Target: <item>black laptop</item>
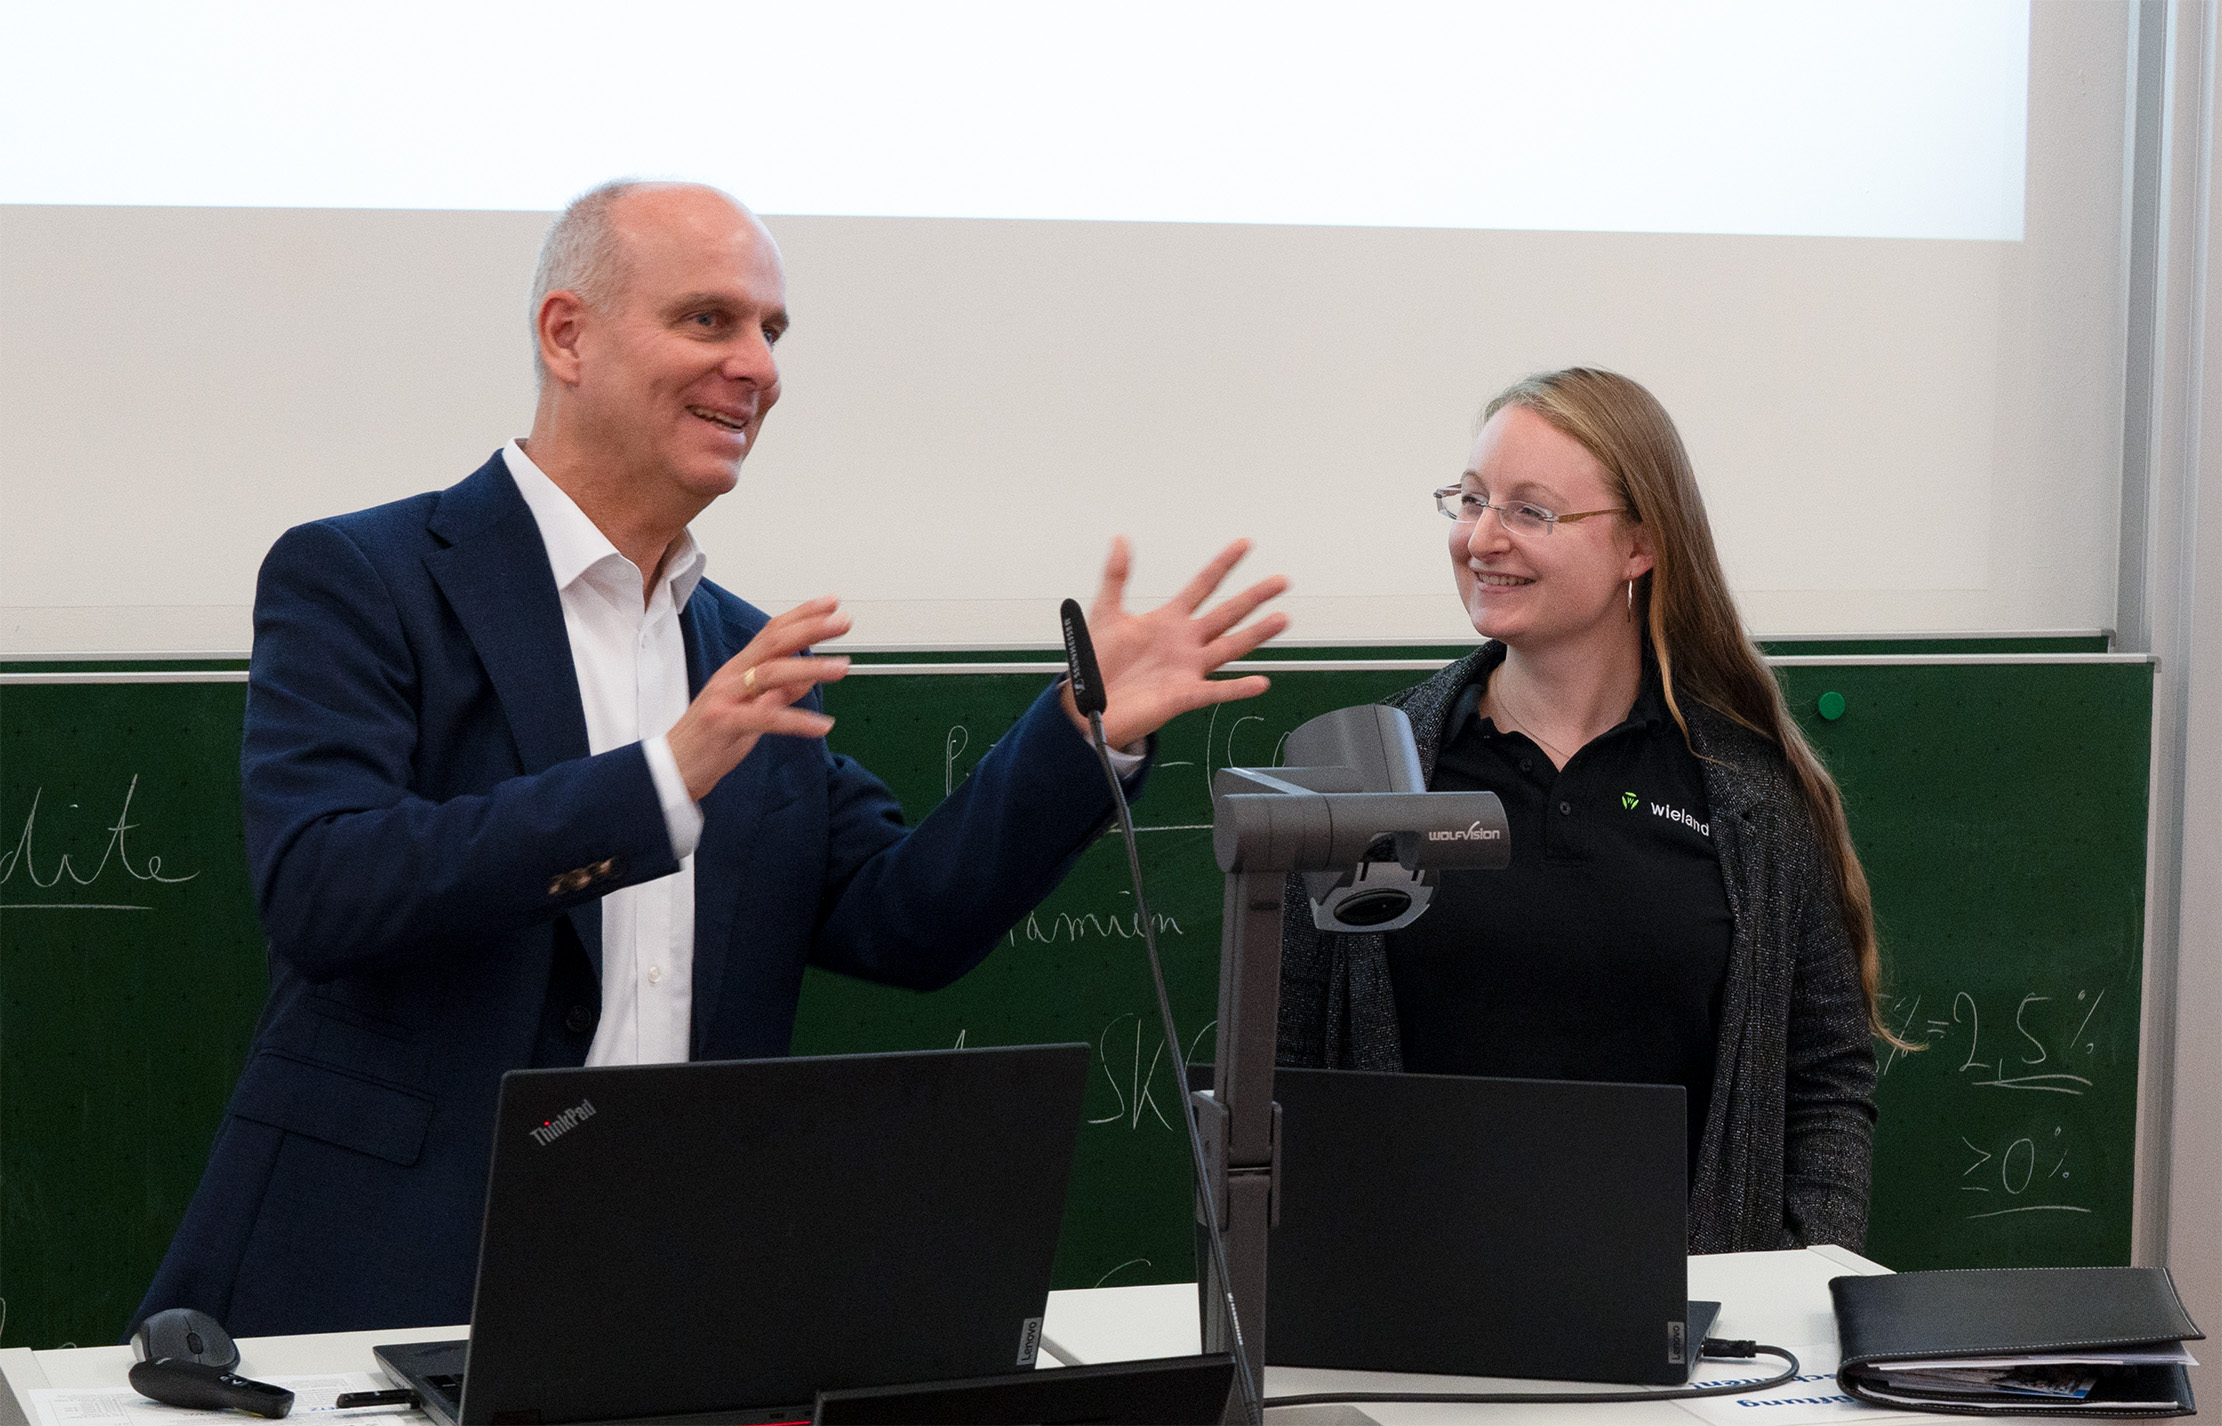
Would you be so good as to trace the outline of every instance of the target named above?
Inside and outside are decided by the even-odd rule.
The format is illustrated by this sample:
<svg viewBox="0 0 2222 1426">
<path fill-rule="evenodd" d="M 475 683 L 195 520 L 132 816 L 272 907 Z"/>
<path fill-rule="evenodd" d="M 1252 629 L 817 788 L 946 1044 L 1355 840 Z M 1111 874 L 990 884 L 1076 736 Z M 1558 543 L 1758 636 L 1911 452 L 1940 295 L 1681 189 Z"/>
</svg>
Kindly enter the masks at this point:
<svg viewBox="0 0 2222 1426">
<path fill-rule="evenodd" d="M 508 1073 L 502 1087 L 469 1341 L 376 1347 L 387 1373 L 416 1390 L 441 1426 L 552 1426 L 579 1421 L 808 1421 L 818 1391 L 1002 1374 L 1034 1363 L 1080 1114 L 1089 1048 L 1069 1045 Z"/>
<path fill-rule="evenodd" d="M 1267 1362 L 1281 1365 L 1645 1384 L 1687 1382 L 1718 1305 L 1687 1300 L 1685 1091 L 1683 1087 L 1282 1069 L 1273 1082 L 1282 1113 L 1281 1208 L 1270 1238 L 1265 1344 Z"/>
</svg>

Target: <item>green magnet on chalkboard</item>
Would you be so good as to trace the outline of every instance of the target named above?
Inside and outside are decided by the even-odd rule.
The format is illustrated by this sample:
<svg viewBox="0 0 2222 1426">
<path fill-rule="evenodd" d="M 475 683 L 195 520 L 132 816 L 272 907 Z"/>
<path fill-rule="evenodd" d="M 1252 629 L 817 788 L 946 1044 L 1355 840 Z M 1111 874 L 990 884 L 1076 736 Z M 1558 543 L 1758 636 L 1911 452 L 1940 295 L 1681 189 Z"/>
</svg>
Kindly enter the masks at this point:
<svg viewBox="0 0 2222 1426">
<path fill-rule="evenodd" d="M 1817 702 L 1818 712 L 1823 719 L 1833 721 L 1841 718 L 1847 710 L 1847 701 L 1841 693 L 1830 691 L 1821 694 Z"/>
</svg>

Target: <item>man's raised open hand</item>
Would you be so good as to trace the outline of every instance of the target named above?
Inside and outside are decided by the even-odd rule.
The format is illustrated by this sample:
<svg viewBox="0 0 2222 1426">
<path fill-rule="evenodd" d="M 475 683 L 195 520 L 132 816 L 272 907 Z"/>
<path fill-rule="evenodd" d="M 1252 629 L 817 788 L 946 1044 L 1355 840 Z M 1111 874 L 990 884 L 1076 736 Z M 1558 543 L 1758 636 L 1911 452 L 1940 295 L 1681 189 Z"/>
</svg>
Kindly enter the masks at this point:
<svg viewBox="0 0 2222 1426">
<path fill-rule="evenodd" d="M 846 657 L 795 657 L 803 649 L 848 632 L 851 623 L 832 596 L 820 596 L 772 618 L 744 648 L 712 675 L 668 734 L 668 744 L 690 796 L 698 802 L 753 749 L 758 739 L 768 733 L 810 738 L 821 737 L 834 725 L 829 716 L 790 706 L 817 685 L 843 678 L 850 664 Z"/>
<path fill-rule="evenodd" d="M 1089 629 L 1108 699 L 1103 721 L 1107 743 L 1122 748 L 1150 735 L 1178 714 L 1218 703 L 1254 697 L 1267 691 L 1269 680 L 1261 675 L 1221 680 L 1209 677 L 1223 665 L 1248 653 L 1287 628 L 1287 616 L 1277 612 L 1238 628 L 1260 605 L 1284 592 L 1289 581 L 1278 575 L 1264 579 L 1204 611 L 1203 606 L 1251 546 L 1239 539 L 1218 554 L 1168 602 L 1145 613 L 1130 613 L 1122 605 L 1131 562 L 1128 544 L 1122 536 L 1113 541 L 1099 590 L 1088 612 Z M 1068 688 L 1064 699 L 1067 712 L 1085 730 Z"/>
</svg>

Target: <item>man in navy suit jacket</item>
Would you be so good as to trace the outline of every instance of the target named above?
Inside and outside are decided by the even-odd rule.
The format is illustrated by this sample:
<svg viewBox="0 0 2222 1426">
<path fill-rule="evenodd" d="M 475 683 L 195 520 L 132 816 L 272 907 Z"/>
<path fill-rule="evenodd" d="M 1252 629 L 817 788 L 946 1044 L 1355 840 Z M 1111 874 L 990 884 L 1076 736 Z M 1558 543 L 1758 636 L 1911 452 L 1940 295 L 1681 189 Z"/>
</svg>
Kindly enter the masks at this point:
<svg viewBox="0 0 2222 1426">
<path fill-rule="evenodd" d="M 270 946 L 271 994 L 203 1181 L 139 1312 L 197 1306 L 242 1335 L 434 1325 L 468 1320 L 499 1077 L 513 1067 L 785 1054 L 805 963 L 918 989 L 944 985 L 969 969 L 1057 881 L 1110 813 L 1109 795 L 1067 693 L 1050 688 L 945 802 L 912 831 L 884 785 L 826 745 L 817 689 L 846 665 L 807 650 L 849 627 L 830 598 L 771 617 L 704 580 L 687 524 L 731 486 L 780 385 L 772 348 L 787 322 L 778 250 L 753 216 L 714 189 L 634 183 L 589 193 L 551 231 L 533 312 L 544 385 L 531 435 L 450 489 L 288 530 L 261 569 L 243 757 L 247 846 Z M 1124 544 L 1116 546 L 1091 618 L 1110 702 L 1104 729 L 1115 747 L 1138 745 L 1178 712 L 1262 691 L 1265 680 L 1206 677 L 1282 628 L 1280 615 L 1236 626 L 1283 585 L 1271 579 L 1198 613 L 1243 548 L 1232 546 L 1168 605 L 1142 615 L 1123 610 Z M 630 643 L 595 643 L 595 609 L 554 571 L 582 539 L 606 552 L 593 569 L 623 572 L 614 605 L 641 630 L 637 709 Z M 645 934 L 647 909 L 607 922 L 604 899 L 635 887 L 692 925 Z M 667 952 L 692 942 L 684 985 L 655 987 Z M 610 995 L 651 1028 L 635 1036 L 602 1022 Z M 659 626 L 671 658 L 659 689 L 651 646 Z M 648 1001 L 680 1016 L 658 1039 Z"/>
</svg>

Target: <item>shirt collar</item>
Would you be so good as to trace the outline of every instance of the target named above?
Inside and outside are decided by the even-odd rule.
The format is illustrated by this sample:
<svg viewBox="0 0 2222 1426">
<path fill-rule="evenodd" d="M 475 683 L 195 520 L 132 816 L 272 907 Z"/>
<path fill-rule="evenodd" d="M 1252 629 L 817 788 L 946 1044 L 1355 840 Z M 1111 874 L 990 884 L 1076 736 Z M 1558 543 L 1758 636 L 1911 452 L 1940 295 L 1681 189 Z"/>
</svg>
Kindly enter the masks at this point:
<svg viewBox="0 0 2222 1426">
<path fill-rule="evenodd" d="M 566 589 L 594 566 L 611 557 L 631 565 L 602 531 L 588 518 L 567 493 L 535 465 L 514 438 L 503 447 L 504 463 L 538 526 L 558 591 Z M 674 609 L 683 608 L 704 573 L 706 558 L 688 528 L 666 553 L 664 567 Z"/>
<path fill-rule="evenodd" d="M 1478 706 L 1482 691 L 1496 668 L 1503 662 L 1508 649 L 1502 643 L 1492 640 L 1485 643 L 1468 682 L 1453 706 L 1453 712 L 1442 734 L 1442 745 L 1448 746 L 1462 734 L 1467 724 L 1478 720 Z M 1653 732 L 1672 721 L 1665 701 L 1662 677 L 1650 644 L 1646 639 L 1642 653 L 1642 672 L 1638 693 L 1625 720 L 1614 728 L 1637 727 Z"/>
<path fill-rule="evenodd" d="M 1642 678 L 1637 696 L 1629 712 L 1627 723 L 1655 730 L 1672 721 L 1666 702 L 1661 673 L 1647 640 L 1644 649 Z"/>
</svg>

